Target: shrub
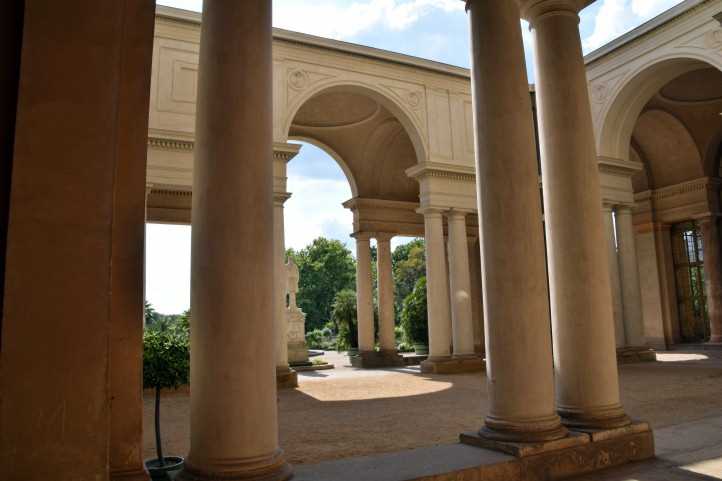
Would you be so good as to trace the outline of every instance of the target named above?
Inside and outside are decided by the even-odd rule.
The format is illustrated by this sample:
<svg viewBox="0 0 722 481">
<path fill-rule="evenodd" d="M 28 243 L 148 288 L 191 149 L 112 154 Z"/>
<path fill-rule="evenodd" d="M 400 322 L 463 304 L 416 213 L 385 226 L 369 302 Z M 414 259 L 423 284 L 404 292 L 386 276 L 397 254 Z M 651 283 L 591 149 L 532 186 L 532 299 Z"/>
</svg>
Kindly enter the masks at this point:
<svg viewBox="0 0 722 481">
<path fill-rule="evenodd" d="M 407 340 L 415 344 L 428 344 L 428 323 L 427 308 L 426 285 L 426 277 L 421 277 L 416 283 L 411 293 L 404 299 L 401 317 L 401 325 Z"/>
<path fill-rule="evenodd" d="M 357 317 L 356 302 L 356 294 L 354 290 L 346 289 L 336 293 L 332 307 L 332 320 L 337 327 L 338 335 L 336 349 L 339 351 L 347 350 L 358 347 Z"/>
</svg>

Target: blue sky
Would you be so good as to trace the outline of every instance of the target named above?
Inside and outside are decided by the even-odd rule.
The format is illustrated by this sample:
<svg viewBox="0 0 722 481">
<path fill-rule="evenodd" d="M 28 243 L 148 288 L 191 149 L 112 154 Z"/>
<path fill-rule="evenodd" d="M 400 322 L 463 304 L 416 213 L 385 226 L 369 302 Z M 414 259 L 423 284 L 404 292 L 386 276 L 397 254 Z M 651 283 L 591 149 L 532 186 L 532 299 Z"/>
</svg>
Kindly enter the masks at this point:
<svg viewBox="0 0 722 481">
<path fill-rule="evenodd" d="M 459 0 L 274 0 L 274 26 L 393 51 L 469 68 L 469 30 L 463 2 Z M 346 178 L 334 160 L 316 147 L 304 145 L 300 154 L 289 164 L 288 190 L 294 194 L 286 204 L 286 235 L 288 247 L 301 248 L 320 235 L 341 240 L 353 251 L 350 237 L 352 217 L 340 204 L 352 196 Z M 190 251 L 190 228 L 185 226 L 151 225 L 147 229 L 146 297 L 163 313 L 181 312 L 189 307 Z M 599 0 L 582 12 L 580 27 L 585 54 L 597 48 L 681 2 L 681 0 Z M 159 4 L 200 11 L 203 0 L 158 0 Z M 531 36 L 522 22 L 529 77 L 533 83 Z"/>
</svg>

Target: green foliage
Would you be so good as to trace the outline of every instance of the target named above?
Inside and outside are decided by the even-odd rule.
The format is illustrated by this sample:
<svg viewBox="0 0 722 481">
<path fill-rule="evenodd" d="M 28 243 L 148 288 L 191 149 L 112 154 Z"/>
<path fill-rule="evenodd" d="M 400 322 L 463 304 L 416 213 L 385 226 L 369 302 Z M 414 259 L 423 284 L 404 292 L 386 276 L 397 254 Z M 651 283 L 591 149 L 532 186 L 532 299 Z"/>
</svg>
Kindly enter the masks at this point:
<svg viewBox="0 0 722 481">
<path fill-rule="evenodd" d="M 426 284 L 426 277 L 421 277 L 416 283 L 411 293 L 404 299 L 401 317 L 401 325 L 408 341 L 417 344 L 428 344 L 428 328 L 427 307 Z"/>
<path fill-rule="evenodd" d="M 340 351 L 358 347 L 357 317 L 356 292 L 350 289 L 344 289 L 336 294 L 333 304 L 333 308 L 331 318 L 336 326 L 338 334 L 337 343 L 337 349 Z"/>
<path fill-rule="evenodd" d="M 159 314 L 154 308 L 150 302 L 146 300 L 144 303 L 144 309 L 145 325 L 152 325 L 159 319 Z"/>
<path fill-rule="evenodd" d="M 190 347 L 189 332 L 182 322 L 171 324 L 167 320 L 162 323 L 158 322 L 146 330 L 143 337 L 143 382 L 145 388 L 174 389 L 189 382 L 190 360 Z"/>
<path fill-rule="evenodd" d="M 306 343 L 308 348 L 315 349 L 330 350 L 334 349 L 335 345 L 332 332 L 328 329 L 316 329 L 306 333 Z"/>
<path fill-rule="evenodd" d="M 353 288 L 355 283 L 355 262 L 349 250 L 339 241 L 326 239 L 321 237 L 305 248 L 297 252 L 291 250 L 287 251 L 289 256 L 295 261 L 299 269 L 299 290 L 297 296 L 297 304 L 306 314 L 306 330 L 311 331 L 318 328 L 323 328 L 330 317 L 334 298 L 339 291 Z"/>
<path fill-rule="evenodd" d="M 404 300 L 412 291 L 416 283 L 420 278 L 425 276 L 425 247 L 423 239 L 416 239 L 411 242 L 397 247 L 392 254 L 393 275 L 395 284 L 395 304 L 396 312 L 401 312 Z"/>
</svg>

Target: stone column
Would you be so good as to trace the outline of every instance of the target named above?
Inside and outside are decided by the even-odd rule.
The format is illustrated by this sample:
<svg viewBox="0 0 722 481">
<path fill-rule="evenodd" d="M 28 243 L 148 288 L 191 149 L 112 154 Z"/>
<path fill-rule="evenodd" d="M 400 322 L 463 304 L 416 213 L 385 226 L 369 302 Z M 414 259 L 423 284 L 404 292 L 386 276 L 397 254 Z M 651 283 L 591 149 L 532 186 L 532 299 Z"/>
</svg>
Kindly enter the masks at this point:
<svg viewBox="0 0 722 481">
<path fill-rule="evenodd" d="M 467 4 L 470 14 L 473 70 L 472 79 L 476 141 L 477 188 L 481 247 L 489 410 L 481 436 L 488 439 L 526 442 L 558 439 L 567 433 L 555 412 L 552 359 L 545 266 L 534 130 L 517 2 L 507 1 L 469 0 Z"/>
<path fill-rule="evenodd" d="M 450 356 L 451 338 L 451 328 L 449 294 L 449 287 L 446 272 L 447 267 L 446 258 L 446 251 L 444 238 L 442 210 L 434 209 L 427 209 L 423 211 L 425 222 L 425 238 L 426 260 L 428 328 L 429 332 L 429 362 L 448 360 Z"/>
<path fill-rule="evenodd" d="M 635 232 L 632 219 L 632 210 L 630 206 L 618 206 L 616 210 L 616 218 L 618 237 L 620 274 L 622 291 L 624 319 L 626 346 L 638 348 L 647 346 L 644 331 L 640 282 L 635 240 Z"/>
<path fill-rule="evenodd" d="M 705 279 L 705 286 L 707 301 L 707 306 L 710 323 L 710 329 L 711 333 L 710 342 L 714 343 L 718 343 L 722 342 L 722 270 L 720 252 L 720 246 L 719 221 L 717 216 L 710 216 L 699 220 L 697 222 L 701 232 L 703 243 L 703 256 Z"/>
<path fill-rule="evenodd" d="M 292 388 L 298 386 L 297 373 L 290 368 L 288 354 L 288 328 L 286 312 L 287 271 L 285 260 L 284 204 L 291 197 L 289 193 L 274 193 L 274 207 L 273 211 L 274 233 L 274 318 L 274 329 L 276 360 L 276 379 L 278 388 Z"/>
<path fill-rule="evenodd" d="M 612 291 L 613 311 L 615 330 L 615 339 L 617 348 L 622 348 L 626 345 L 625 335 L 624 318 L 619 269 L 619 262 L 617 248 L 617 244 L 614 221 L 614 210 L 612 205 L 605 203 L 602 209 L 604 220 L 608 251 L 608 261 L 610 276 L 610 283 Z"/>
<path fill-rule="evenodd" d="M 448 228 L 450 287 L 450 297 L 452 324 L 453 357 L 464 357 L 475 356 L 474 347 L 474 327 L 472 321 L 470 270 L 468 252 L 468 242 L 466 230 L 466 213 L 454 210 L 447 215 Z"/>
<path fill-rule="evenodd" d="M 11 221 L 0 235 L 7 238 L 2 274 L 4 279 L 0 358 L 0 479 L 7 481 L 61 481 L 118 479 L 147 480 L 142 457 L 142 402 L 143 232 L 149 97 L 155 10 L 150 0 L 63 2 L 20 2 L 12 0 L 0 4 L 0 50 L 3 61 L 0 77 L 0 124 L 14 133 L 0 129 L 0 190 L 12 183 L 12 192 L 3 192 L 2 209 L 8 208 Z M 22 30 L 22 64 L 12 64 L 19 51 L 19 35 Z"/>
<path fill-rule="evenodd" d="M 590 105 L 579 31 L 578 2 L 571 0 L 525 0 L 523 16 L 529 20 L 535 42 L 536 90 L 547 240 L 558 410 L 567 425 L 591 428 L 609 428 L 630 424 L 620 402 L 609 268 L 605 249 L 600 249 L 606 242 L 600 209 L 601 196 Z"/>
<path fill-rule="evenodd" d="M 290 479 L 291 470 L 279 448 L 275 375 L 276 359 L 273 324 L 274 314 L 274 273 L 272 159 L 272 70 L 271 1 L 205 1 L 201 33 L 192 216 L 191 306 L 191 443 L 181 480 L 242 479 L 272 481 Z"/>
<path fill-rule="evenodd" d="M 395 354 L 396 352 L 394 302 L 394 285 L 392 269 L 391 251 L 390 242 L 393 235 L 389 234 L 376 234 L 377 246 L 378 299 L 379 319 L 379 341 L 381 350 Z"/>
<path fill-rule="evenodd" d="M 370 352 L 374 351 L 375 338 L 373 309 L 372 288 L 371 256 L 370 247 L 370 238 L 368 234 L 355 234 L 357 254 L 357 273 L 356 277 L 357 295 L 357 316 L 359 353 Z"/>
</svg>

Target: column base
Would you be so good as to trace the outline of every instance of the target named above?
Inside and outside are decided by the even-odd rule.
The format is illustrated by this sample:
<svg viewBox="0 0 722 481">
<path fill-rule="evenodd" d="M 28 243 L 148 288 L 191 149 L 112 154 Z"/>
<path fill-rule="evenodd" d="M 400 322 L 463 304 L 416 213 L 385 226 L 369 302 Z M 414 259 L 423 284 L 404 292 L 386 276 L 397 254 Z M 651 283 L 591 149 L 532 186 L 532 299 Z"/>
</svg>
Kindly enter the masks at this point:
<svg viewBox="0 0 722 481">
<path fill-rule="evenodd" d="M 403 357 L 398 354 L 396 350 L 383 350 L 379 351 L 360 351 L 355 355 L 350 356 L 350 360 L 353 367 L 365 369 L 370 369 L 392 367 L 404 367 L 405 365 Z"/>
<path fill-rule="evenodd" d="M 564 425 L 570 429 L 577 430 L 609 430 L 627 427 L 633 423 L 624 411 L 621 405 L 616 406 L 599 408 L 595 410 L 582 410 L 558 407 L 558 412 Z"/>
<path fill-rule="evenodd" d="M 657 360 L 655 351 L 647 346 L 626 346 L 617 349 L 617 360 L 619 364 L 627 364 L 643 362 L 653 362 Z"/>
<path fill-rule="evenodd" d="M 298 387 L 297 372 L 289 367 L 276 366 L 276 377 L 277 389 L 289 389 Z"/>
<path fill-rule="evenodd" d="M 577 476 L 612 467 L 653 458 L 655 454 L 653 434 L 648 424 L 643 422 L 636 422 L 622 429 L 582 431 L 571 431 L 568 435 L 558 440 L 539 443 L 515 443 L 500 441 L 493 441 L 476 434 L 461 434 L 462 443 L 506 453 L 515 456 L 521 464 L 521 475 L 517 477 L 513 476 L 504 479 L 515 479 L 554 480 Z"/>
<path fill-rule="evenodd" d="M 186 462 L 183 470 L 176 478 L 177 481 L 289 481 L 293 476 L 293 470 L 289 464 L 284 461 L 280 461 L 266 467 L 258 467 L 252 466 L 256 463 L 249 463 L 249 469 L 245 470 L 238 470 L 237 472 L 229 471 L 225 465 L 222 471 L 214 472 L 192 466 Z"/>
<path fill-rule="evenodd" d="M 111 469 L 109 477 L 110 481 L 148 481 L 151 479 L 149 474 L 145 467 L 135 469 L 119 471 L 121 470 L 115 470 L 115 471 Z"/>
<path fill-rule="evenodd" d="M 479 372 L 485 370 L 485 360 L 478 356 L 470 355 L 466 356 L 441 358 L 433 358 L 422 361 L 420 365 L 422 373 L 439 374 L 453 374 L 475 372 Z"/>
<path fill-rule="evenodd" d="M 711 339 L 707 342 L 710 344 L 722 344 L 722 335 L 713 335 L 709 338 Z"/>
<path fill-rule="evenodd" d="M 289 363 L 292 367 L 294 364 L 303 365 L 310 363 L 307 345 L 305 342 L 298 342 L 294 343 L 288 343 L 288 355 Z"/>
</svg>

